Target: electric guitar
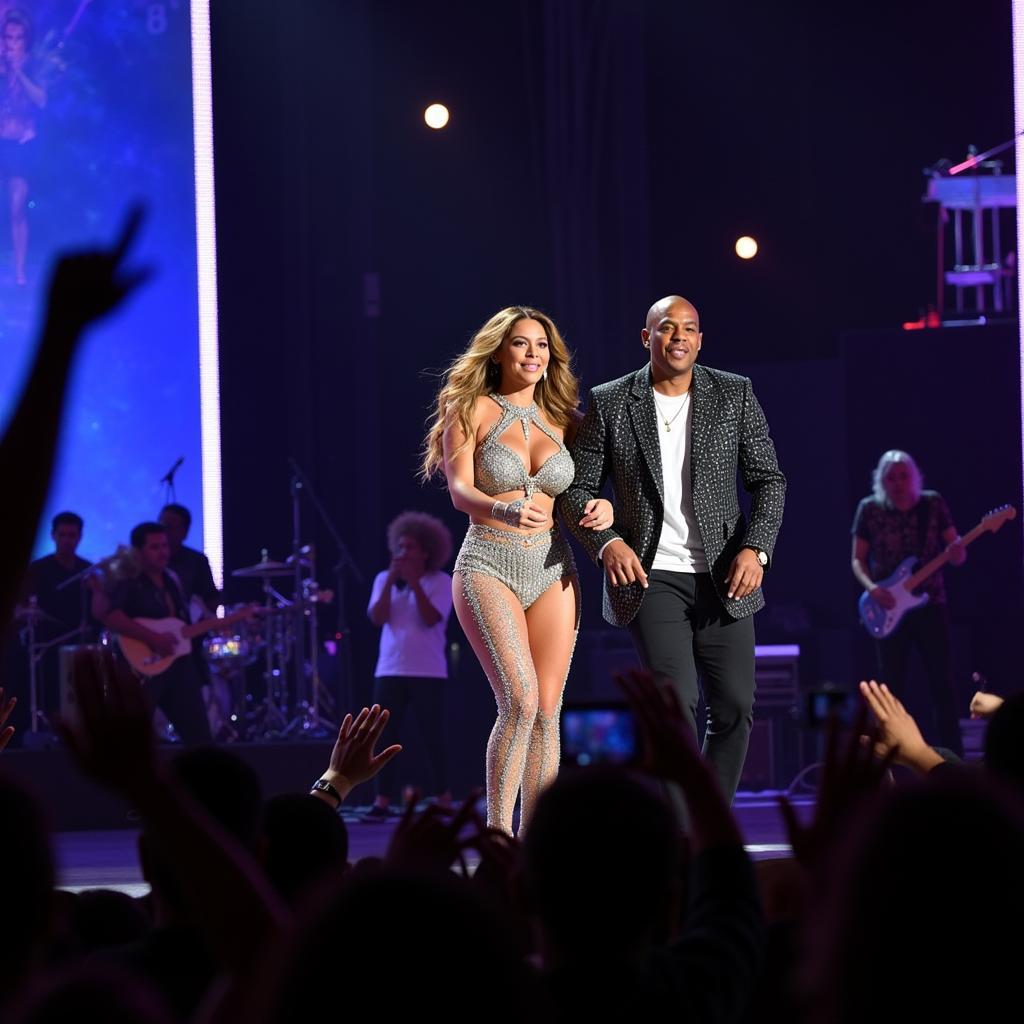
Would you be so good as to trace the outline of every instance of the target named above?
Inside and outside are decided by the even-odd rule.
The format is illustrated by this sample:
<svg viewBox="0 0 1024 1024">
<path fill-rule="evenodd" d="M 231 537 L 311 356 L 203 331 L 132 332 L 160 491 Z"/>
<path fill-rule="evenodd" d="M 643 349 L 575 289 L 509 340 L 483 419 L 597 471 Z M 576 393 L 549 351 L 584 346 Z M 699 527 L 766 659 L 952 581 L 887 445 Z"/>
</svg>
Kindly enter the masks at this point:
<svg viewBox="0 0 1024 1024">
<path fill-rule="evenodd" d="M 178 658 L 191 653 L 191 642 L 193 638 L 216 629 L 228 627 L 239 621 L 251 618 L 261 610 L 260 606 L 252 605 L 221 618 L 210 617 L 190 625 L 175 617 L 157 619 L 139 618 L 132 620 L 154 632 L 169 635 L 175 639 L 175 649 L 170 655 L 161 655 L 152 650 L 146 643 L 123 635 L 118 635 L 117 640 L 122 654 L 134 671 L 149 678 L 161 674 Z"/>
<path fill-rule="evenodd" d="M 895 602 L 894 607 L 885 610 L 866 590 L 859 599 L 859 615 L 865 628 L 875 639 L 883 639 L 893 633 L 906 613 L 926 603 L 929 599 L 927 594 L 914 595 L 914 590 L 951 559 L 951 545 L 915 572 L 916 557 L 911 556 L 903 560 L 894 572 L 884 580 L 877 581 L 877 585 L 886 589 L 892 596 Z M 1013 505 L 1005 505 L 986 514 L 975 527 L 960 539 L 962 546 L 966 547 L 985 532 L 996 532 L 1006 522 L 1015 518 L 1017 513 Z"/>
</svg>

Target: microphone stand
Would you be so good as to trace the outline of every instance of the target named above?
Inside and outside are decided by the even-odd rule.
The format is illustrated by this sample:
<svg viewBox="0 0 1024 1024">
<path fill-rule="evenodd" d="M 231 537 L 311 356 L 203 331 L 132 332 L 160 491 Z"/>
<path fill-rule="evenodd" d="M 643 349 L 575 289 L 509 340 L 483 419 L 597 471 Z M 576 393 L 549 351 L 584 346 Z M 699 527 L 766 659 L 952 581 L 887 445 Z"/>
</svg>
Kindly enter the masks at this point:
<svg viewBox="0 0 1024 1024">
<path fill-rule="evenodd" d="M 184 461 L 184 456 L 180 456 L 175 462 L 166 474 L 161 478 L 160 483 L 165 484 L 164 505 L 176 503 L 177 499 L 174 484 L 174 478 L 178 470 Z"/>
<path fill-rule="evenodd" d="M 308 736 L 323 735 L 330 724 L 319 715 L 319 678 L 316 624 L 316 604 L 310 601 L 312 594 L 310 583 L 315 581 L 304 578 L 305 560 L 311 548 L 301 543 L 301 494 L 306 481 L 292 459 L 294 470 L 290 485 L 292 501 L 293 534 L 292 543 L 293 584 L 294 646 L 295 674 L 294 705 L 295 715 L 283 730 L 285 735 L 297 730 Z M 308 666 L 306 659 L 306 619 L 308 615 L 310 619 L 311 656 Z M 311 571 L 316 564 L 310 560 Z"/>
</svg>

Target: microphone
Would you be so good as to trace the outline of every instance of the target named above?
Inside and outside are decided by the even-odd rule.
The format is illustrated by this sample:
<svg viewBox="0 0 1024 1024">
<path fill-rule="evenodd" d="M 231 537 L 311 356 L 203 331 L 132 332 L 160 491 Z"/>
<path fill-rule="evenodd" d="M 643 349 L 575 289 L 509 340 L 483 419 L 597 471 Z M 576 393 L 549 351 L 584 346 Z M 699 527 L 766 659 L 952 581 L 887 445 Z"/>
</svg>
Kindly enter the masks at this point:
<svg viewBox="0 0 1024 1024">
<path fill-rule="evenodd" d="M 158 483 L 164 483 L 173 486 L 173 482 L 174 476 L 177 471 L 184 462 L 184 456 L 180 456 L 175 462 L 166 474 L 161 479 Z"/>
</svg>

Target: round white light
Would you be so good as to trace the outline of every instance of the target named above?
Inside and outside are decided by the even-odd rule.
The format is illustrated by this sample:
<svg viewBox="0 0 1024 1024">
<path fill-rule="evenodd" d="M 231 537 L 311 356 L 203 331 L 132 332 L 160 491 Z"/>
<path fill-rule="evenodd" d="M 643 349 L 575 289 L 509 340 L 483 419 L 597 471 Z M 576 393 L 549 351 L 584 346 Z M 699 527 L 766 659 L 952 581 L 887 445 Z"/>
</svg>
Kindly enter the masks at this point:
<svg viewBox="0 0 1024 1024">
<path fill-rule="evenodd" d="M 437 130 L 443 128 L 448 124 L 450 117 L 448 108 L 442 104 L 438 103 L 434 103 L 427 107 L 424 113 L 424 122 L 431 128 Z"/>
<path fill-rule="evenodd" d="M 742 236 L 736 240 L 735 247 L 736 254 L 742 259 L 747 260 L 752 258 L 758 253 L 758 245 L 755 239 L 749 236 Z"/>
</svg>

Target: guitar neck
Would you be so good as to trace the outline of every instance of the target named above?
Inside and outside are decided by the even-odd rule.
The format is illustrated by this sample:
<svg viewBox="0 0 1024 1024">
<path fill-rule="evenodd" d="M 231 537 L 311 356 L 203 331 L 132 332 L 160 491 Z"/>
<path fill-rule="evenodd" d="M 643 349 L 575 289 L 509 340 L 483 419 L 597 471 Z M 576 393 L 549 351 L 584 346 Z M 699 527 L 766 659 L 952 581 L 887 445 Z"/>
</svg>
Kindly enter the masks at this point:
<svg viewBox="0 0 1024 1024">
<path fill-rule="evenodd" d="M 223 628 L 229 626 L 242 619 L 248 613 L 241 611 L 224 617 L 225 618 L 212 617 L 204 619 L 192 624 L 186 625 L 182 631 L 182 635 L 188 639 L 192 639 L 216 628 Z"/>
<path fill-rule="evenodd" d="M 910 592 L 916 588 L 950 560 L 951 554 L 948 548 L 936 556 L 905 581 L 904 588 Z M 985 524 L 982 520 L 966 534 L 961 537 L 961 545 L 965 548 L 987 530 Z"/>
</svg>

